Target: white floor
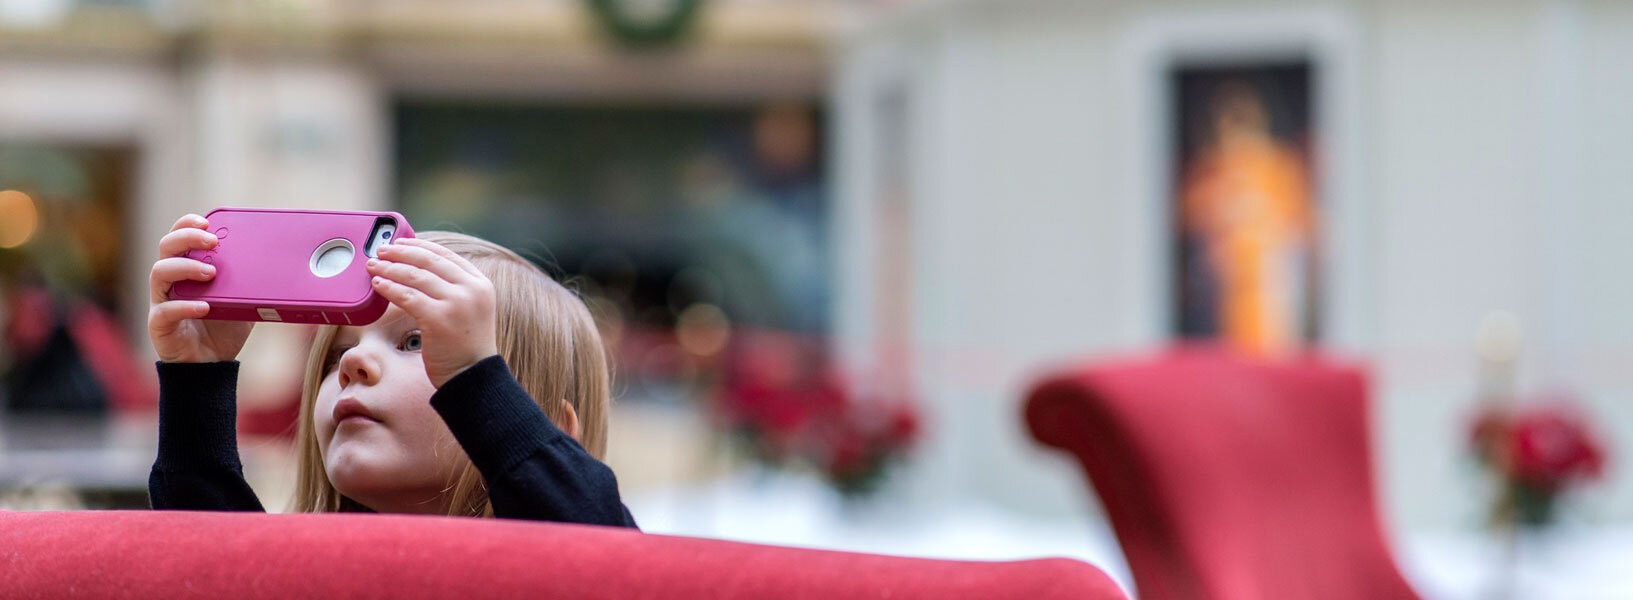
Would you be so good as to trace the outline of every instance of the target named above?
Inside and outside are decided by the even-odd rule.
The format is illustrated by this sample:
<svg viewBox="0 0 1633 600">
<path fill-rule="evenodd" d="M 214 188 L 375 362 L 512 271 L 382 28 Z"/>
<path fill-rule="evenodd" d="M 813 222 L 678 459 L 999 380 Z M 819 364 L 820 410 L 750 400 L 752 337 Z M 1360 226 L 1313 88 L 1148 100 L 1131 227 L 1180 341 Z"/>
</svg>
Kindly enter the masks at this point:
<svg viewBox="0 0 1633 600">
<path fill-rule="evenodd" d="M 1008 560 L 1058 556 L 1077 558 L 1100 567 L 1127 591 L 1132 589 L 1132 581 L 1109 528 L 1095 515 L 1056 520 L 1038 520 L 973 501 L 954 501 L 938 507 L 895 506 L 884 502 L 848 506 L 817 480 L 789 474 L 735 475 L 713 483 L 693 487 L 649 490 L 625 498 L 644 531 L 791 546 L 949 559 Z M 1473 600 L 1486 598 L 1599 600 L 1633 599 L 1633 528 L 1572 528 L 1523 545 L 1517 568 L 1504 569 L 1502 544 L 1481 532 L 1424 532 L 1398 536 L 1396 557 L 1409 580 L 1426 600 Z M 1513 594 L 1497 593 L 1506 586 Z"/>
<path fill-rule="evenodd" d="M 1633 600 L 1633 527 L 1593 527 L 1581 524 L 1567 524 L 1552 532 L 1527 536 L 1511 558 L 1508 546 L 1501 540 L 1482 532 L 1452 531 L 1410 533 L 1397 542 L 1397 558 L 1404 573 L 1426 599 L 1471 600 L 1493 598 L 1552 600 Z"/>
</svg>

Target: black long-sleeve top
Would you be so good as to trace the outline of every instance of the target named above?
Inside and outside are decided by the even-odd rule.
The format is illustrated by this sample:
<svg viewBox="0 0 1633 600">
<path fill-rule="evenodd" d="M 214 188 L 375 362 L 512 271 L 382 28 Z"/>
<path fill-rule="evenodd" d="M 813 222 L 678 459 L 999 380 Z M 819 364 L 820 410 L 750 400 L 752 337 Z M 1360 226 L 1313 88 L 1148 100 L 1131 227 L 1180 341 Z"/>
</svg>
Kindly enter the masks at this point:
<svg viewBox="0 0 1633 600">
<path fill-rule="evenodd" d="M 429 400 L 485 480 L 495 517 L 637 527 L 630 513 L 622 503 L 613 472 L 549 420 L 512 375 L 502 357 L 496 355 L 483 360 L 447 381 Z M 265 510 L 243 477 L 236 441 L 236 391 L 237 361 L 210 363 L 157 363 L 160 383 L 159 449 L 149 480 L 149 504 L 155 509 L 260 511 Z"/>
</svg>

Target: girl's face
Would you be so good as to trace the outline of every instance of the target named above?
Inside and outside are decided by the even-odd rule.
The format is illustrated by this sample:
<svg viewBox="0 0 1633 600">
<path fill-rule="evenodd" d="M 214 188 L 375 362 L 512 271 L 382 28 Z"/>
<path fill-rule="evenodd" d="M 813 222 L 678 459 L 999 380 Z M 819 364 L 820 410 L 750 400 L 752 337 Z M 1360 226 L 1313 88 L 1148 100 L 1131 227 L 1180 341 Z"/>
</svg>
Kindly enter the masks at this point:
<svg viewBox="0 0 1633 600">
<path fill-rule="evenodd" d="M 446 513 L 443 491 L 452 484 L 455 471 L 468 459 L 428 400 L 435 391 L 426 373 L 420 351 L 420 334 L 415 320 L 393 304 L 374 324 L 362 327 L 342 326 L 332 341 L 312 413 L 320 451 L 331 484 L 344 495 L 378 512 Z"/>
</svg>

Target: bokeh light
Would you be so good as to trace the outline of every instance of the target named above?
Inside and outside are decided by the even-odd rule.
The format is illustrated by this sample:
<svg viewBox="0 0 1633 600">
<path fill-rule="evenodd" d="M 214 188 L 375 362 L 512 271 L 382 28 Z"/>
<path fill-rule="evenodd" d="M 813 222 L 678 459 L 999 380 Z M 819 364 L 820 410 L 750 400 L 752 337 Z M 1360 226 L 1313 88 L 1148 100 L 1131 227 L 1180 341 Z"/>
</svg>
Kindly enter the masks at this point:
<svg viewBox="0 0 1633 600">
<path fill-rule="evenodd" d="M 12 190 L 0 191 L 0 248 L 15 248 L 28 241 L 38 226 L 38 212 L 32 198 L 23 192 Z"/>
<path fill-rule="evenodd" d="M 712 356 L 724 349 L 730 337 L 730 323 L 722 310 L 715 305 L 699 303 L 691 306 L 682 311 L 677 320 L 676 336 L 681 346 L 688 352 L 695 356 L 704 357 Z"/>
</svg>

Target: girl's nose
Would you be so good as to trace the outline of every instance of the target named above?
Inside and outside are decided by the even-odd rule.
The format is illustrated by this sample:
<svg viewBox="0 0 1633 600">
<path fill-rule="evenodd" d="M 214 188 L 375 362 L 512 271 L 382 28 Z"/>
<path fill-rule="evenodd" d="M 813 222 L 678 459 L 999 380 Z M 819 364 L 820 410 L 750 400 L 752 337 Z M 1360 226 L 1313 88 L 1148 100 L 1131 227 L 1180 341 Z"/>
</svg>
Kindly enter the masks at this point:
<svg viewBox="0 0 1633 600">
<path fill-rule="evenodd" d="M 342 356 L 337 367 L 339 374 L 339 383 L 342 389 L 354 381 L 368 385 L 372 385 L 378 382 L 380 369 L 377 361 L 373 359 L 369 352 L 359 347 L 355 347 L 346 351 Z"/>
</svg>

